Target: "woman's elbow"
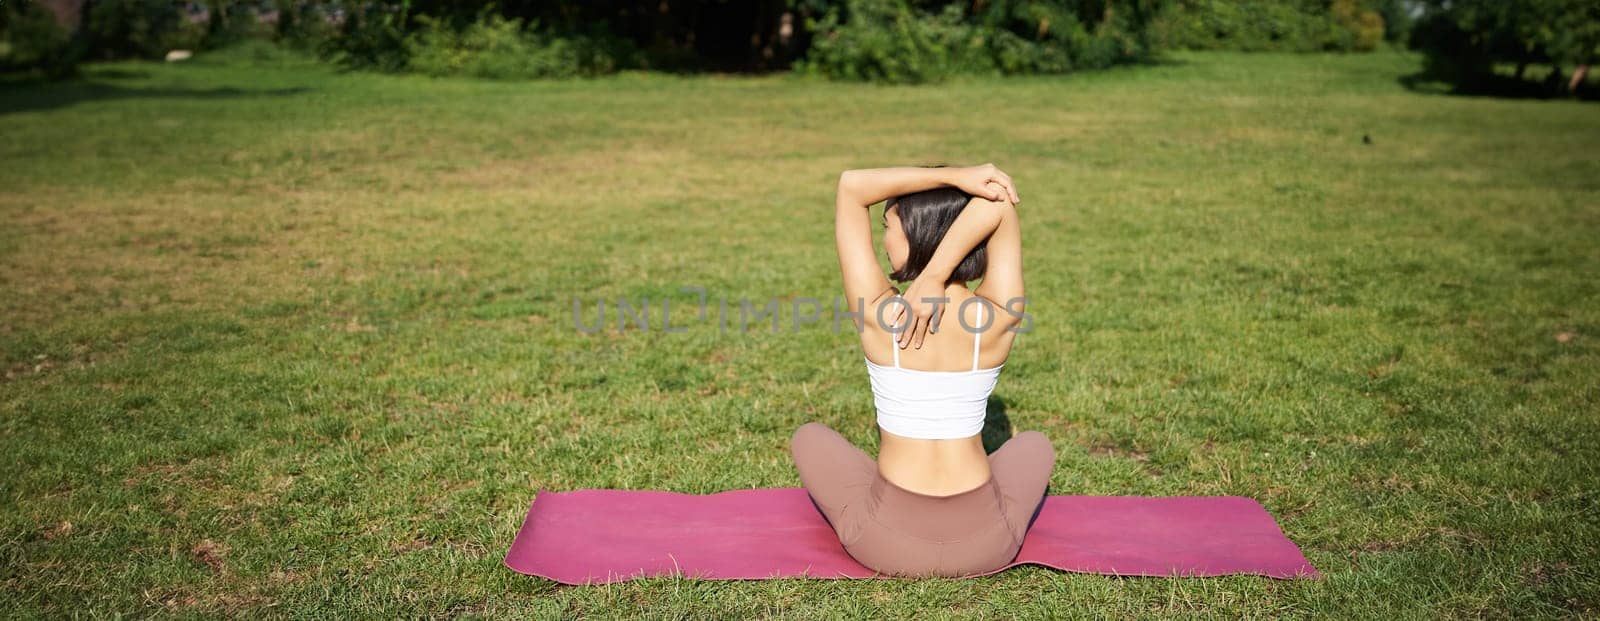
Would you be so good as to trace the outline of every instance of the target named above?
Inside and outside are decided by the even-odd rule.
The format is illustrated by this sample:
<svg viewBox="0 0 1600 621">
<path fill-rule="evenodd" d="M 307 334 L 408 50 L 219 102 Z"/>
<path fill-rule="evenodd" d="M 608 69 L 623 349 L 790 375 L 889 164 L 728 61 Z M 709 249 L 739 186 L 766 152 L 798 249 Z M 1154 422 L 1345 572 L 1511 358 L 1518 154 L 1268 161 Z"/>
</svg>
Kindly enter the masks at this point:
<svg viewBox="0 0 1600 621">
<path fill-rule="evenodd" d="M 860 185 L 860 179 L 861 171 L 855 170 L 844 170 L 839 176 L 836 191 L 836 202 L 843 204 L 847 203 L 853 205 L 855 202 L 855 196 Z"/>
<path fill-rule="evenodd" d="M 838 178 L 837 186 L 840 192 L 844 192 L 846 189 L 856 186 L 856 181 L 860 174 L 860 171 L 852 169 L 841 172 Z"/>
</svg>

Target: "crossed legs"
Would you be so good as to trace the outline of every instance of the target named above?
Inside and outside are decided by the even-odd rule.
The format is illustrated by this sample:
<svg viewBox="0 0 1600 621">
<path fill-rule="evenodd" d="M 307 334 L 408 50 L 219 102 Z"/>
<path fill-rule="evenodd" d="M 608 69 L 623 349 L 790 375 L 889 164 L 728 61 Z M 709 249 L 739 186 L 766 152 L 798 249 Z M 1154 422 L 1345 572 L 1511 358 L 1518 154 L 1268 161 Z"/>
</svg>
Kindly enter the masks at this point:
<svg viewBox="0 0 1600 621">
<path fill-rule="evenodd" d="M 790 450 L 803 485 L 820 511 L 843 541 L 851 541 L 859 533 L 862 525 L 858 520 L 846 520 L 843 516 L 854 501 L 864 500 L 874 479 L 878 474 L 875 460 L 835 431 L 821 423 L 811 422 L 797 428 L 791 439 Z"/>
<path fill-rule="evenodd" d="M 801 426 L 793 434 L 790 448 L 803 485 L 820 511 L 847 546 L 857 538 L 874 518 L 864 514 L 867 495 L 878 475 L 876 463 L 870 456 L 833 430 L 819 423 L 812 422 Z M 1016 435 L 988 457 L 993 480 L 1001 495 L 1000 512 L 1010 531 L 1020 540 L 1041 506 L 1054 463 L 1054 453 L 1046 435 L 1036 431 L 1027 431 Z M 926 519 L 940 519 L 935 514 Z"/>
</svg>

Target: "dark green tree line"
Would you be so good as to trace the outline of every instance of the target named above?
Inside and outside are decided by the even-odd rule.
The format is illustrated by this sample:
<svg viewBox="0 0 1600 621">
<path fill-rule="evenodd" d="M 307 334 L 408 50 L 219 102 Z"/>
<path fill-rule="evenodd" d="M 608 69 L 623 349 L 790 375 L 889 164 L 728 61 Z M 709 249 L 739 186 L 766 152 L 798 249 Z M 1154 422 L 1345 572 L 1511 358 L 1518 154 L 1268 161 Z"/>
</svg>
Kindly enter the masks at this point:
<svg viewBox="0 0 1600 621">
<path fill-rule="evenodd" d="M 1553 70 L 1546 76 L 1545 91 L 1572 91 L 1580 86 L 1589 66 L 1600 56 L 1600 3 L 1593 0 L 1421 0 L 1425 12 L 1413 31 L 1412 44 L 1426 54 L 1426 73 L 1470 91 L 1493 91 L 1506 89 L 1506 78 L 1495 71 L 1497 63 L 1515 66 L 1509 82 L 1521 82 L 1530 64 L 1552 64 Z M 1563 67 L 1573 68 L 1573 79 L 1564 79 Z"/>
<path fill-rule="evenodd" d="M 1543 63 L 1580 69 L 1592 62 L 1600 45 L 1600 2 L 1589 0 L 590 0 L 586 1 L 306 0 L 0 0 L 0 69 L 33 69 L 61 75 L 80 59 L 159 58 L 172 48 L 207 49 L 250 37 L 266 37 L 352 68 L 500 78 L 557 77 L 600 74 L 627 68 L 675 71 L 769 71 L 794 69 L 831 78 L 897 82 L 932 81 L 959 74 L 1047 74 L 1093 69 L 1149 59 L 1168 49 L 1224 49 L 1248 51 L 1364 51 L 1407 40 L 1427 54 L 1429 73 L 1466 85 L 1493 75 L 1495 63 Z M 62 22 L 62 7 L 75 7 L 75 21 Z"/>
</svg>

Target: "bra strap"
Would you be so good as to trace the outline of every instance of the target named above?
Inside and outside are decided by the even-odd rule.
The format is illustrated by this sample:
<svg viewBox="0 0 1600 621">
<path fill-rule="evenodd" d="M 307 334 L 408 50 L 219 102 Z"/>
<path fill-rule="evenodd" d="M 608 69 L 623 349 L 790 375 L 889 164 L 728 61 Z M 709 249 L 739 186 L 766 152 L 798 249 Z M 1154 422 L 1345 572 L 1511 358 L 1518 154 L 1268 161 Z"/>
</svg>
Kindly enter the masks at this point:
<svg viewBox="0 0 1600 621">
<path fill-rule="evenodd" d="M 894 367 L 899 368 L 899 357 L 898 353 L 899 349 L 898 343 L 896 338 L 897 334 L 893 331 L 889 331 L 891 349 L 893 353 L 893 360 Z"/>
<path fill-rule="evenodd" d="M 981 329 L 982 323 L 982 318 L 984 305 L 980 303 L 978 310 L 979 321 L 978 325 L 980 329 L 975 331 L 973 358 L 973 365 L 972 370 L 978 370 L 980 346 L 982 333 Z"/>
</svg>

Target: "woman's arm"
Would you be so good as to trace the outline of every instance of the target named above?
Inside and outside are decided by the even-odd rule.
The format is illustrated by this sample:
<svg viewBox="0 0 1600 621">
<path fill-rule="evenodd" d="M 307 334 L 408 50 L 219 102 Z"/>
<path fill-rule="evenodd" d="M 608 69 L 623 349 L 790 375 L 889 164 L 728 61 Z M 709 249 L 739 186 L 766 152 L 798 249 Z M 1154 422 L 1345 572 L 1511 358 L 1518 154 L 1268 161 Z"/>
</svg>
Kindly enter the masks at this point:
<svg viewBox="0 0 1600 621">
<path fill-rule="evenodd" d="M 954 168 L 893 167 L 886 168 L 845 170 L 840 176 L 836 203 L 840 207 L 865 208 L 893 197 L 952 184 Z"/>
<path fill-rule="evenodd" d="M 934 188 L 948 186 L 956 187 L 971 195 L 983 197 L 993 201 L 1009 200 L 1014 203 L 1020 202 L 1010 177 L 990 163 L 981 166 L 936 168 L 918 167 L 901 167 L 847 170 L 840 175 L 837 206 L 867 207 L 894 197 Z"/>
<path fill-rule="evenodd" d="M 928 264 L 908 288 L 904 296 L 910 306 L 911 329 L 897 333 L 897 341 L 902 348 L 909 346 L 920 348 L 926 332 L 935 331 L 945 312 L 944 291 L 951 273 L 971 251 L 986 240 L 987 263 L 982 283 L 975 293 L 981 297 L 1021 312 L 1023 291 L 1020 229 L 1015 205 L 1005 201 L 993 201 L 974 197 L 947 232 Z M 903 304 L 895 318 L 896 325 L 905 318 L 907 308 Z"/>
<path fill-rule="evenodd" d="M 943 186 L 954 186 L 976 196 L 987 196 L 997 200 L 1017 200 L 1010 178 L 991 164 L 981 166 L 960 168 L 895 167 L 891 168 L 848 170 L 840 175 L 836 197 L 836 243 L 847 301 L 851 313 L 860 312 L 864 303 L 877 300 L 893 288 L 877 262 L 873 245 L 867 207 L 893 197 Z"/>
<path fill-rule="evenodd" d="M 986 268 L 982 282 L 975 292 L 979 296 L 1000 305 L 1009 312 L 995 314 L 1005 324 L 1013 324 L 1020 320 L 1025 307 L 1025 294 L 1022 263 L 1022 246 L 1019 216 L 1014 206 L 1006 206 L 1001 216 L 1001 220 L 986 244 Z"/>
</svg>

